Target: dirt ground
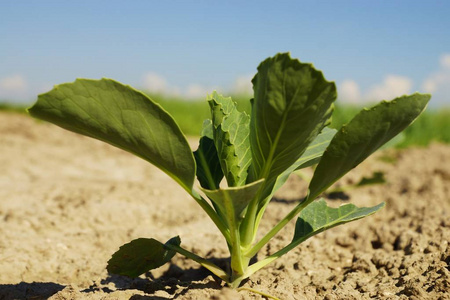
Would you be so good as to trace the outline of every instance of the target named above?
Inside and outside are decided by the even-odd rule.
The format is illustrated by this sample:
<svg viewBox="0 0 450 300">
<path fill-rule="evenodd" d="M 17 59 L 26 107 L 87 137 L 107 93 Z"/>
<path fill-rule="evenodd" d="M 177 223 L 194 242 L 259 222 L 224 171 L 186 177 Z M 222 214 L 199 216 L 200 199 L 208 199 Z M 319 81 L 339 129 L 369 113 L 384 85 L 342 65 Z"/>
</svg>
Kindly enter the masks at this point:
<svg viewBox="0 0 450 300">
<path fill-rule="evenodd" d="M 0 112 L 0 299 L 264 299 L 258 295 L 245 291 L 237 292 L 227 288 L 194 262 L 177 255 L 166 265 L 134 280 L 118 276 L 109 276 L 104 268 L 110 257 L 121 245 L 139 237 L 153 237 L 163 242 L 176 235 L 180 236 L 184 247 L 202 256 L 218 260 L 227 256 L 226 245 L 210 220 L 191 198 L 167 176 L 146 162 L 98 141 L 70 133 L 55 126 L 36 121 L 24 115 Z M 450 146 L 435 144 L 427 148 L 379 152 L 337 183 L 343 187 L 377 171 L 385 172 L 386 184 L 353 189 L 328 200 L 334 205 L 351 202 L 359 206 L 374 205 L 386 200 L 387 205 L 381 212 L 359 221 L 334 228 L 307 241 L 293 251 L 253 275 L 244 285 L 286 299 L 450 299 Z M 286 214 L 305 195 L 307 184 L 294 174 L 270 205 L 260 230 L 261 235 Z M 293 223 L 257 255 L 259 259 L 289 243 L 293 233 Z M 308 169 L 303 175 L 310 176 Z"/>
</svg>

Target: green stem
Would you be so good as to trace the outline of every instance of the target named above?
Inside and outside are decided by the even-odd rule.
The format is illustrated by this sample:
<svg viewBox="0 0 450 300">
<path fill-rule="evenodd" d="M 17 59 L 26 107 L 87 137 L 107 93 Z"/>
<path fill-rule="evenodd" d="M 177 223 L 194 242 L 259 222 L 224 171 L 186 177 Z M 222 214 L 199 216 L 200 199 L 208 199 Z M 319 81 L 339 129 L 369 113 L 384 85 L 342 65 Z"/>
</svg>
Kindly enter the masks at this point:
<svg viewBox="0 0 450 300">
<path fill-rule="evenodd" d="M 240 228 L 241 238 L 241 242 L 244 248 L 248 248 L 253 242 L 256 236 L 259 225 L 258 215 L 259 211 L 258 209 L 262 193 L 264 192 L 268 184 L 265 180 L 255 196 L 251 201 L 247 209 L 244 219 L 241 224 Z"/>
<path fill-rule="evenodd" d="M 232 200 L 227 192 L 225 194 L 225 210 L 228 217 L 227 219 L 229 231 L 230 231 L 231 247 L 230 255 L 231 257 L 231 268 L 232 272 L 230 281 L 233 282 L 235 277 L 240 277 L 245 271 L 248 266 L 248 261 L 246 261 L 242 254 L 240 234 L 238 222 L 235 218 L 235 213 L 234 208 L 232 204 Z"/>
<path fill-rule="evenodd" d="M 233 281 L 233 278 L 241 276 L 244 272 L 247 266 L 243 260 L 242 251 L 240 242 L 240 238 L 239 229 L 235 228 L 231 231 L 231 241 L 232 243 L 230 257 L 231 255 L 231 262 L 232 276 L 231 281 Z"/>
<path fill-rule="evenodd" d="M 228 274 L 219 267 L 210 261 L 203 258 L 187 250 L 182 248 L 179 246 L 171 244 L 165 244 L 165 247 L 169 249 L 177 252 L 182 255 L 195 261 L 213 273 L 226 282 L 229 283 L 229 278 Z"/>
<path fill-rule="evenodd" d="M 243 279 L 248 277 L 250 276 L 257 271 L 262 268 L 279 258 L 283 255 L 287 253 L 312 236 L 316 234 L 316 232 L 314 232 L 310 234 L 299 239 L 295 240 L 295 242 L 292 242 L 286 246 L 275 253 L 252 265 L 248 267 L 246 274 L 245 272 L 245 276 Z"/>
<path fill-rule="evenodd" d="M 288 223 L 306 207 L 310 202 L 307 195 L 307 197 L 290 212 L 274 227 L 257 243 L 246 253 L 246 256 L 251 257 L 252 257 L 257 254 L 260 249 L 266 244 Z"/>
<path fill-rule="evenodd" d="M 254 199 L 253 198 L 247 209 L 244 219 L 241 224 L 240 230 L 241 234 L 241 241 L 244 247 L 250 245 L 253 241 L 255 230 L 254 226 L 256 217 L 258 204 L 258 200 L 260 192 L 258 192 Z"/>
<path fill-rule="evenodd" d="M 265 208 L 269 202 L 267 200 L 263 207 L 259 208 L 259 203 L 262 201 L 255 201 L 255 206 L 249 207 L 248 212 L 246 213 L 250 214 L 248 219 L 244 219 L 244 222 L 247 221 L 241 231 L 245 234 L 244 238 L 242 242 L 245 248 L 249 248 L 250 245 L 254 242 L 259 226 L 263 213 L 264 215 Z M 258 198 L 255 197 L 255 199 L 259 199 L 260 195 L 260 191 L 257 196 Z M 261 192 L 264 188 L 264 185 L 261 189 Z"/>
<path fill-rule="evenodd" d="M 242 244 L 246 247 L 252 244 L 256 235 L 257 229 L 255 227 L 258 210 L 258 206 L 260 201 L 261 194 L 265 189 L 265 188 L 268 183 L 269 182 L 265 181 L 258 192 L 254 199 L 250 203 L 245 217 L 243 221 L 243 231 L 241 231 L 243 234 Z M 268 156 L 260 173 L 257 177 L 259 179 L 263 178 L 267 180 L 271 171 L 276 148 L 280 138 L 282 130 L 284 127 L 284 123 L 286 119 L 286 114 L 284 114 L 283 118 L 273 144 L 271 148 Z"/>
</svg>

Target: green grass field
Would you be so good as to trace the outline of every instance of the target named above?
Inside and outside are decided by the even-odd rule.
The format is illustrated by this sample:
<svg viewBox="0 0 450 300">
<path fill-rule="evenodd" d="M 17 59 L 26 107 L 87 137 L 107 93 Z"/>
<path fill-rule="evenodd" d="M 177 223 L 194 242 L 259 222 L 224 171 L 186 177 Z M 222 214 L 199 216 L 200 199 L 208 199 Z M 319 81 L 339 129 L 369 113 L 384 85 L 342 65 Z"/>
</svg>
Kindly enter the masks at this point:
<svg viewBox="0 0 450 300">
<path fill-rule="evenodd" d="M 445 143 L 450 143 L 450 108 L 433 109 L 429 107 L 418 118 L 415 122 L 402 133 L 403 136 L 396 145 L 397 148 L 404 148 L 410 146 L 426 146 L 434 141 Z M 351 118 L 361 110 L 361 107 L 352 106 L 338 105 L 335 110 L 331 127 L 337 128 L 351 120 Z"/>
<path fill-rule="evenodd" d="M 442 109 L 435 109 L 427 108 L 427 109 L 414 123 L 414 124 L 405 130 L 402 137 L 396 145 L 396 147 L 401 148 L 412 146 L 425 146 L 434 141 L 445 143 L 450 143 L 450 108 Z M 210 117 L 209 107 L 206 101 L 185 101 L 178 99 L 171 99 L 152 95 L 152 99 L 159 102 L 176 120 L 185 134 L 190 135 L 199 135 L 202 127 L 202 121 Z M 352 117 L 360 111 L 362 107 L 347 105 L 336 105 L 331 126 L 337 128 L 350 121 Z M 250 104 L 249 100 L 239 96 L 233 98 L 237 103 L 240 110 L 250 112 Z"/>
<path fill-rule="evenodd" d="M 414 124 L 405 130 L 395 147 L 402 148 L 412 146 L 426 146 L 433 141 L 445 143 L 450 143 L 450 108 L 435 109 L 429 108 L 416 120 Z M 201 133 L 203 120 L 210 118 L 209 106 L 206 101 L 186 101 L 176 98 L 172 98 L 159 95 L 152 95 L 151 98 L 162 105 L 174 118 L 182 130 L 186 135 L 197 136 Z M 336 105 L 331 127 L 338 128 L 343 124 L 347 123 L 354 115 L 360 111 L 361 107 L 346 105 Z M 237 103 L 239 110 L 250 112 L 250 102 L 247 97 L 237 95 L 232 97 Z M 0 101 L 0 110 L 4 111 L 21 112 L 25 113 L 25 107 L 2 103 Z"/>
<path fill-rule="evenodd" d="M 25 111 L 27 107 L 22 105 L 16 105 L 6 102 L 2 102 L 0 99 L 0 111 L 15 112 L 21 113 L 25 113 Z"/>
</svg>

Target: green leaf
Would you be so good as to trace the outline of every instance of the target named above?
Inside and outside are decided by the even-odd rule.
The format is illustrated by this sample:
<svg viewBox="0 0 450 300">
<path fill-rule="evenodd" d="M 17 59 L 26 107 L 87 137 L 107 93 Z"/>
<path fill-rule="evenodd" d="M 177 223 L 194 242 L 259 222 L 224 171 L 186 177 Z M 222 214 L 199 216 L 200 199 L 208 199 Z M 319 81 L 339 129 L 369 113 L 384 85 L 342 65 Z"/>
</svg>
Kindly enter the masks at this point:
<svg viewBox="0 0 450 300">
<path fill-rule="evenodd" d="M 318 164 L 324 152 L 330 143 L 335 134 L 336 134 L 337 130 L 331 128 L 325 127 L 322 131 L 313 141 L 307 148 L 301 157 L 295 162 L 293 166 L 296 166 L 295 170 L 297 170 Z"/>
<path fill-rule="evenodd" d="M 415 93 L 409 96 L 403 96 L 395 99 L 389 102 L 384 101 L 370 109 L 364 109 L 352 119 L 348 125 L 344 125 L 334 137 L 324 154 L 317 167 L 314 174 L 309 187 L 310 192 L 309 195 L 310 202 L 327 188 L 366 158 L 384 144 L 390 140 L 412 123 L 425 108 L 431 96 L 426 94 Z"/>
<path fill-rule="evenodd" d="M 335 83 L 326 81 L 322 73 L 309 64 L 302 63 L 295 59 L 291 59 L 288 53 L 283 53 L 267 59 L 259 65 L 257 74 L 253 79 L 254 99 L 252 103 L 252 110 L 250 126 L 250 139 L 252 155 L 251 175 L 253 179 L 266 178 L 266 183 L 270 188 L 264 193 L 263 198 L 269 194 L 277 177 L 296 162 L 301 156 L 309 145 L 330 121 L 333 108 L 333 101 L 337 98 Z"/>
<path fill-rule="evenodd" d="M 215 204 L 219 206 L 221 211 L 225 213 L 229 227 L 236 226 L 243 216 L 243 214 L 250 201 L 253 199 L 264 181 L 264 179 L 248 184 L 244 186 L 236 187 L 231 187 L 223 189 L 212 190 L 202 189 L 202 190 Z"/>
<path fill-rule="evenodd" d="M 372 207 L 363 207 L 359 208 L 352 204 L 346 204 L 336 208 L 328 207 L 326 201 L 323 199 L 310 203 L 301 213 L 296 223 L 294 237 L 292 243 L 297 245 L 309 238 L 330 228 L 353 221 L 366 217 L 380 210 L 385 204 L 384 202 Z"/>
<path fill-rule="evenodd" d="M 406 137 L 404 132 L 401 132 L 393 138 L 382 146 L 379 148 L 382 150 L 387 149 L 394 148 L 405 141 Z"/>
<path fill-rule="evenodd" d="M 226 98 L 214 92 L 208 97 L 208 101 L 211 108 L 212 121 L 213 125 L 214 140 L 222 169 L 229 186 L 241 186 L 245 184 L 247 177 L 248 168 L 251 162 L 251 158 L 250 143 L 248 138 L 249 134 L 249 116 L 244 112 L 239 112 L 236 107 L 236 103 L 232 101 L 231 97 Z"/>
<path fill-rule="evenodd" d="M 54 87 L 50 92 L 39 95 L 37 103 L 27 111 L 33 116 L 51 122 L 63 128 L 101 140 L 122 149 L 130 152 L 148 161 L 164 171 L 187 190 L 191 191 L 195 177 L 196 167 L 192 152 L 185 137 L 171 116 L 159 105 L 142 93 L 130 87 L 109 79 L 96 80 L 78 79 L 74 82 L 63 84 Z"/>
<path fill-rule="evenodd" d="M 325 150 L 336 132 L 336 130 L 331 128 L 325 127 L 322 131 L 313 141 L 308 147 L 301 157 L 291 166 L 278 177 L 274 187 L 273 192 L 277 191 L 286 181 L 291 173 L 297 170 L 311 166 L 319 162 Z"/>
<path fill-rule="evenodd" d="M 120 247 L 118 251 L 114 253 L 112 257 L 108 262 L 107 269 L 109 273 L 128 276 L 131 277 L 136 277 L 152 269 L 158 268 L 168 262 L 175 255 L 175 251 L 166 249 L 165 245 L 154 239 L 140 238 L 132 241 Z M 179 246 L 181 242 L 180 238 L 178 236 L 169 240 L 166 244 L 169 244 Z"/>
<path fill-rule="evenodd" d="M 217 152 L 213 139 L 212 125 L 211 120 L 205 120 L 203 127 L 202 136 L 201 136 L 198 149 L 194 152 L 194 156 L 196 161 L 197 167 L 197 177 L 202 187 L 211 190 L 218 189 L 221 181 L 224 175 L 223 174 Z"/>
<path fill-rule="evenodd" d="M 324 127 L 321 133 L 314 139 L 300 158 L 277 178 L 275 183 L 270 191 L 271 186 L 266 186 L 266 191 L 264 195 L 269 195 L 262 200 L 259 205 L 257 220 L 261 219 L 265 209 L 271 199 L 272 195 L 286 182 L 292 172 L 315 164 L 320 160 L 325 150 L 336 132 L 337 130 L 326 127 Z M 270 192 L 270 195 L 267 194 Z"/>
<path fill-rule="evenodd" d="M 352 204 L 346 204 L 336 208 L 328 207 L 326 201 L 323 199 L 310 203 L 302 210 L 296 223 L 294 236 L 292 242 L 276 252 L 262 260 L 259 261 L 249 267 L 246 275 L 249 276 L 266 265 L 287 253 L 294 248 L 309 238 L 326 230 L 336 226 L 360 219 L 376 212 L 386 205 L 384 202 L 372 207 L 365 207 L 359 208 Z M 250 255 L 254 255 L 257 253 L 251 250 Z M 261 249 L 258 246 L 256 250 Z"/>
</svg>

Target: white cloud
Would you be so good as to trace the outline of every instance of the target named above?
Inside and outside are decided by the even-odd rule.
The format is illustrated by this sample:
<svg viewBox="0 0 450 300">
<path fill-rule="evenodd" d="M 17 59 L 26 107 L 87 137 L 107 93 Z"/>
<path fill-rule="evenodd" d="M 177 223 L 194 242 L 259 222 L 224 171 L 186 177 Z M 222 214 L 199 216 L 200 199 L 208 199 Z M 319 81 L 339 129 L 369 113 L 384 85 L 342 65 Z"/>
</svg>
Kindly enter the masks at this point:
<svg viewBox="0 0 450 300">
<path fill-rule="evenodd" d="M 438 86 L 446 81 L 445 74 L 434 74 L 426 79 L 423 84 L 422 86 L 426 93 L 435 93 L 438 88 Z"/>
<path fill-rule="evenodd" d="M 443 54 L 440 59 L 440 64 L 442 68 L 446 69 L 450 69 L 450 54 L 446 53 L 448 54 Z"/>
<path fill-rule="evenodd" d="M 345 80 L 340 84 L 338 86 L 338 93 L 339 97 L 342 101 L 355 104 L 361 101 L 361 96 L 360 89 L 357 83 L 353 80 Z"/>
<path fill-rule="evenodd" d="M 167 82 L 165 78 L 153 72 L 149 72 L 143 76 L 142 85 L 142 86 L 145 90 L 149 92 L 158 94 L 163 93 L 168 93 L 168 86 Z"/>
<path fill-rule="evenodd" d="M 190 84 L 186 89 L 185 93 L 183 93 L 184 96 L 190 99 L 204 99 L 208 94 L 212 92 L 212 89 L 208 88 L 198 84 Z"/>
<path fill-rule="evenodd" d="M 432 93 L 432 101 L 436 103 L 439 102 L 442 104 L 450 105 L 450 54 L 445 54 L 440 57 L 440 67 L 438 71 L 433 73 L 425 79 L 422 85 L 423 90 L 428 93 Z"/>
<path fill-rule="evenodd" d="M 386 75 L 382 82 L 373 86 L 364 92 L 360 92 L 358 84 L 352 80 L 345 80 L 338 85 L 340 99 L 353 103 L 358 99 L 358 94 L 361 100 L 367 102 L 385 100 L 389 100 L 412 92 L 413 83 L 411 79 L 407 77 L 395 75 Z M 439 69 L 425 78 L 421 85 L 421 92 L 432 93 L 432 100 L 431 104 L 436 105 L 450 105 L 450 53 L 445 53 L 439 57 Z"/>
<path fill-rule="evenodd" d="M 441 55 L 439 62 L 440 62 L 440 66 L 439 70 L 433 73 L 424 80 L 422 87 L 424 91 L 432 94 L 432 102 L 437 103 L 449 105 L 450 103 L 450 53 L 445 54 Z"/>
<path fill-rule="evenodd" d="M 375 101 L 386 100 L 390 100 L 397 97 L 402 95 L 411 93 L 412 84 L 412 80 L 407 77 L 395 75 L 388 75 L 384 78 L 383 82 L 370 88 L 368 92 L 366 93 L 364 98 L 370 101 L 377 100 Z"/>
<path fill-rule="evenodd" d="M 23 76 L 15 74 L 11 76 L 5 77 L 0 79 L 0 99 L 7 100 L 21 100 L 26 97 L 27 97 L 28 85 L 26 81 Z"/>
<path fill-rule="evenodd" d="M 386 75 L 381 83 L 374 85 L 364 92 L 362 92 L 356 81 L 349 79 L 345 80 L 338 85 L 338 93 L 339 99 L 345 102 L 355 104 L 359 103 L 386 100 L 390 100 L 405 94 L 410 94 L 413 85 L 412 80 L 407 77 L 395 75 Z"/>
<path fill-rule="evenodd" d="M 240 95 L 252 95 L 253 93 L 253 86 L 251 81 L 254 75 L 247 75 L 243 76 L 238 76 L 235 80 L 233 86 L 231 90 L 232 93 Z"/>
<path fill-rule="evenodd" d="M 168 83 L 166 79 L 162 76 L 156 73 L 152 72 L 147 72 L 142 78 L 141 84 L 143 89 L 146 91 L 157 94 L 162 94 L 170 96 L 182 97 L 188 100 L 192 100 L 205 99 L 207 95 L 213 91 L 219 89 L 216 87 L 206 86 L 199 84 L 189 84 L 183 88 L 172 85 Z"/>
<path fill-rule="evenodd" d="M 20 75 L 14 75 L 9 77 L 3 78 L 0 81 L 0 88 L 3 90 L 9 91 L 13 91 L 22 90 L 26 88 L 26 83 L 24 78 Z"/>
</svg>

